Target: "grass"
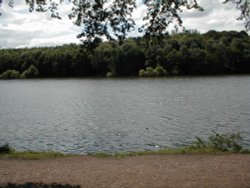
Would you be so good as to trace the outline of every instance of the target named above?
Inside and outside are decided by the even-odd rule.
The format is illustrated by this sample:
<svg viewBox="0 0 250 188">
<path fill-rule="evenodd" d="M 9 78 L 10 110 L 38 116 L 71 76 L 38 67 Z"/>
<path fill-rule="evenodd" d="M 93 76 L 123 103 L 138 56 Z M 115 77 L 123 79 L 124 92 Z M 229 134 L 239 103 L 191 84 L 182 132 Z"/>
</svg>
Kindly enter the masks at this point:
<svg viewBox="0 0 250 188">
<path fill-rule="evenodd" d="M 119 157 L 117 158 L 130 156 L 149 155 L 159 155 L 164 154 L 162 155 L 171 154 L 230 154 L 234 153 L 243 154 L 250 154 L 250 150 L 246 149 L 244 149 L 241 145 L 242 137 L 238 134 L 221 134 L 215 133 L 215 134 L 209 137 L 208 140 L 204 140 L 198 137 L 197 137 L 195 142 L 189 146 L 187 146 L 182 148 L 162 149 L 163 150 L 149 151 L 132 152 L 122 153 L 116 153 L 112 154 L 106 153 L 99 153 L 89 154 L 89 155 L 97 157 Z"/>
<path fill-rule="evenodd" d="M 4 154 L 1 156 L 0 154 L 0 157 L 10 158 L 19 159 L 44 159 L 51 158 L 60 157 L 69 156 L 64 154 L 63 153 L 50 151 L 43 152 L 29 151 L 21 151 L 23 152 L 17 151 L 13 151 L 8 154 Z"/>
<path fill-rule="evenodd" d="M 136 152 L 132 152 L 116 153 L 92 153 L 88 154 L 88 156 L 101 157 L 99 158 L 105 157 L 109 157 L 120 158 L 132 156 L 151 155 L 165 155 L 184 154 L 230 154 L 233 152 L 226 152 L 222 151 L 212 148 L 201 149 L 190 147 L 192 146 L 187 146 L 189 147 L 177 148 L 173 148 L 157 150 L 153 151 L 149 150 Z M 250 151 L 246 151 L 243 153 L 250 153 Z"/>
<path fill-rule="evenodd" d="M 70 156 L 59 152 L 49 151 L 44 152 L 30 151 L 16 151 L 13 149 L 8 146 L 10 145 L 5 145 L 1 147 L 0 148 L 0 159 L 3 158 L 23 159 L 43 159 L 50 158 L 59 157 Z"/>
<path fill-rule="evenodd" d="M 193 148 L 192 146 L 188 146 L 188 147 L 172 149 L 165 149 L 153 151 L 144 151 L 134 152 L 114 153 L 92 153 L 88 154 L 88 156 L 99 157 L 101 158 L 108 157 L 120 158 L 132 156 L 151 155 L 164 155 L 183 154 L 228 154 L 237 153 L 246 154 L 250 154 L 250 150 L 243 150 L 240 152 L 235 152 L 223 151 L 210 147 L 212 148 L 203 148 L 197 149 L 199 148 Z M 40 159 L 45 159 L 58 157 L 62 157 L 77 156 L 77 155 L 64 154 L 59 152 L 52 152 L 48 151 L 44 152 L 26 151 L 21 152 L 19 151 L 12 151 L 12 152 L 4 154 L 0 154 L 0 160 L 1 158 L 20 159 L 33 159 L 31 160 Z"/>
<path fill-rule="evenodd" d="M 181 148 L 170 148 L 160 150 L 152 151 L 127 152 L 123 153 L 91 153 L 87 156 L 102 157 L 114 157 L 119 158 L 131 156 L 150 155 L 156 155 L 179 154 L 230 154 L 234 153 L 243 154 L 250 154 L 250 150 L 244 149 L 241 145 L 242 137 L 238 134 L 218 134 L 216 133 L 208 138 L 208 140 L 202 140 L 201 138 L 197 137 L 195 142 L 189 146 Z M 9 145 L 5 145 L 0 148 L 0 158 L 4 158 L 27 159 L 41 159 L 52 158 L 59 157 L 72 156 L 74 155 L 65 154 L 58 152 L 49 151 L 43 152 L 28 151 L 24 151 L 20 152 L 10 148 Z"/>
</svg>

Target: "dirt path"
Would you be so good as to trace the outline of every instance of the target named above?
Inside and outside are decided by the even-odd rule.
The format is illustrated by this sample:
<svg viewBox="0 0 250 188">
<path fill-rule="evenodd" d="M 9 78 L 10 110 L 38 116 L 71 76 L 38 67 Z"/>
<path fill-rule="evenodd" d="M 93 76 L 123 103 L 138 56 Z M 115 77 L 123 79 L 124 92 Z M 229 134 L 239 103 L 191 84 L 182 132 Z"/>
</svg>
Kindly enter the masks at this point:
<svg viewBox="0 0 250 188">
<path fill-rule="evenodd" d="M 39 160 L 24 160 L 4 159 L 0 160 L 0 184 L 8 182 L 16 183 L 20 184 L 28 182 L 58 183 L 65 184 L 81 185 L 82 188 L 89 187 L 143 187 L 141 188 L 167 187 L 223 187 L 227 188 L 232 187 L 250 187 L 250 155 L 152 155 L 148 156 L 143 156 L 127 157 L 119 159 L 115 158 L 99 158 L 83 156 L 51 159 Z"/>
</svg>

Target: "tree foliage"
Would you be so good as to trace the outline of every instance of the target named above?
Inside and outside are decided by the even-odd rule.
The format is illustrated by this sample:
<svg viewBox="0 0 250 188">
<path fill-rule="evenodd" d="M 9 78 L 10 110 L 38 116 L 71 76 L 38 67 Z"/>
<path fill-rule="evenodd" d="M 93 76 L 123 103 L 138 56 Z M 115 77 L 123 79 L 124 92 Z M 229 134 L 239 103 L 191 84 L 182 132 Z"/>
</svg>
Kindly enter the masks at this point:
<svg viewBox="0 0 250 188">
<path fill-rule="evenodd" d="M 240 20 L 244 20 L 245 22 L 245 27 L 248 32 L 250 29 L 250 1 L 248 0 L 225 0 L 224 3 L 226 3 L 230 2 L 235 4 L 237 9 L 239 9 L 241 11 L 241 15 L 237 18 Z"/>
<path fill-rule="evenodd" d="M 16 79 L 20 77 L 20 72 L 15 70 L 7 70 L 0 75 L 0 79 Z"/>
<path fill-rule="evenodd" d="M 101 76 L 155 76 L 178 75 L 200 75 L 223 74 L 231 74 L 250 73 L 250 38 L 245 31 L 237 32 L 236 31 L 222 32 L 210 31 L 204 34 L 192 31 L 187 31 L 180 33 L 171 35 L 167 34 L 163 36 L 161 43 L 149 44 L 147 37 L 134 38 L 126 39 L 121 45 L 111 42 L 99 42 L 96 48 L 89 50 L 85 45 L 66 45 L 59 47 L 50 47 L 15 49 L 4 49 L 0 50 L 0 78 L 17 78 L 22 77 L 29 78 L 40 77 L 44 78 L 49 77 L 78 77 Z"/>
<path fill-rule="evenodd" d="M 135 28 L 135 22 L 132 17 L 133 12 L 137 10 L 137 0 L 70 0 L 69 2 L 73 7 L 71 13 L 69 14 L 69 18 L 73 19 L 75 24 L 82 27 L 82 31 L 78 36 L 85 44 L 90 44 L 99 38 L 105 37 L 109 40 L 115 40 L 122 41 L 126 38 L 127 34 Z M 156 36 L 160 37 L 164 35 L 167 29 L 171 24 L 177 28 L 182 25 L 182 18 L 180 17 L 180 13 L 186 10 L 192 9 L 202 11 L 203 9 L 196 0 L 142 0 L 148 9 L 143 17 L 144 24 L 139 27 L 139 31 L 144 33 L 147 36 Z M 64 0 L 25 0 L 28 5 L 31 12 L 35 10 L 41 12 L 50 11 L 52 17 L 61 19 L 57 9 Z M 238 19 L 245 21 L 246 30 L 250 30 L 250 0 L 225 0 L 224 3 L 232 3 L 236 5 L 236 8 L 240 10 L 241 14 Z M 12 6 L 15 0 L 9 0 L 9 4 Z"/>
<path fill-rule="evenodd" d="M 39 76 L 39 72 L 37 68 L 33 65 L 29 65 L 31 66 L 21 74 L 21 78 L 35 78 Z"/>
</svg>

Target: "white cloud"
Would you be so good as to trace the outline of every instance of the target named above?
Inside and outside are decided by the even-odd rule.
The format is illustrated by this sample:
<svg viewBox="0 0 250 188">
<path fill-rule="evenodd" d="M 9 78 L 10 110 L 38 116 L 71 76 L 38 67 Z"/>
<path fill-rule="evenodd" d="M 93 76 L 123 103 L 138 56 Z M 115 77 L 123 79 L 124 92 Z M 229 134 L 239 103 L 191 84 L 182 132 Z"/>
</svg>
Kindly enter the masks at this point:
<svg viewBox="0 0 250 188">
<path fill-rule="evenodd" d="M 72 8 L 67 4 L 62 4 L 60 7 L 60 14 L 63 18 L 62 20 L 52 19 L 49 13 L 36 13 L 38 12 L 29 13 L 28 8 L 24 0 L 16 0 L 15 5 L 13 9 L 4 4 L 3 5 L 1 10 L 2 14 L 0 17 L 0 48 L 11 48 L 26 47 L 59 45 L 67 43 L 80 43 L 76 36 L 81 31 L 80 27 L 74 25 L 72 20 L 69 20 L 67 16 Z M 201 5 L 206 9 L 202 12 L 191 10 L 193 11 L 185 11 L 181 14 L 184 22 L 184 26 L 188 29 L 196 29 L 202 32 L 205 32 L 212 29 L 215 30 L 243 30 L 245 25 L 241 22 L 236 20 L 240 13 L 233 5 L 223 5 L 221 0 L 200 0 Z M 143 25 L 142 17 L 145 16 L 146 8 L 142 3 L 138 3 L 137 8 L 134 13 L 133 16 L 138 26 Z M 134 31 L 131 35 L 137 35 L 138 31 Z"/>
<path fill-rule="evenodd" d="M 242 21 L 238 21 L 237 19 L 240 15 L 240 11 L 235 9 L 235 5 L 231 4 L 223 4 L 223 0 L 204 0 L 200 2 L 200 6 L 204 7 L 204 11 L 201 11 L 203 12 L 191 10 L 193 11 L 188 11 L 182 14 L 183 19 L 184 23 L 183 25 L 187 28 L 190 29 L 196 29 L 201 32 L 205 32 L 209 30 L 215 30 L 219 31 L 226 30 L 238 30 L 236 31 L 244 30 L 244 24 Z"/>
<path fill-rule="evenodd" d="M 60 13 L 63 17 L 63 20 L 52 19 L 50 13 L 41 13 L 35 12 L 29 13 L 27 5 L 17 2 L 13 9 L 4 4 L 2 8 L 2 15 L 0 18 L 0 47 L 5 48 L 13 48 L 26 47 L 59 45 L 67 43 L 79 43 L 79 41 L 76 37 L 77 33 L 80 33 L 81 29 L 80 27 L 74 25 L 72 20 L 68 19 L 67 16 L 70 10 L 70 7 L 66 5 L 61 5 L 60 9 Z"/>
</svg>

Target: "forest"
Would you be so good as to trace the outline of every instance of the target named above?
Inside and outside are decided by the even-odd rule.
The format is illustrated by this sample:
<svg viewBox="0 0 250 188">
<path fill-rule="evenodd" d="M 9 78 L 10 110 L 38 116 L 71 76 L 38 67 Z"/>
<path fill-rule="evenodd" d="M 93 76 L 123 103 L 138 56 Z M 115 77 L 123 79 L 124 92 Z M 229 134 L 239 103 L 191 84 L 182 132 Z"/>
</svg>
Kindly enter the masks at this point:
<svg viewBox="0 0 250 188">
<path fill-rule="evenodd" d="M 184 32 L 167 34 L 159 38 L 150 36 L 131 38 L 126 39 L 122 42 L 110 41 L 103 41 L 100 39 L 95 39 L 91 46 L 71 44 L 54 47 L 43 47 L 16 49 L 0 49 L 0 79 L 6 79 L 31 78 L 49 78 L 72 77 L 126 77 L 130 76 L 151 77 L 178 75 L 211 75 L 234 74 L 246 74 L 250 73 L 250 36 L 244 31 L 225 31 L 219 32 L 212 30 L 202 34 L 195 30 L 189 30 Z"/>
</svg>

